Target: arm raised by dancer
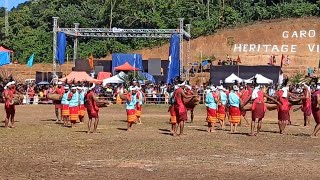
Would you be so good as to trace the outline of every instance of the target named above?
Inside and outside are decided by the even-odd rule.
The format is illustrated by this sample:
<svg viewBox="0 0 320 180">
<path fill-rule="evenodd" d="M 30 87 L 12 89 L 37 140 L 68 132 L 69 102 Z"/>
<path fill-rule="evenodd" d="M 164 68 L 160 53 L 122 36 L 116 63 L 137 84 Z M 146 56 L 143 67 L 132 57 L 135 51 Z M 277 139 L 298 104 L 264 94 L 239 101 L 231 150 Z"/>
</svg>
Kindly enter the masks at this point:
<svg viewBox="0 0 320 180">
<path fill-rule="evenodd" d="M 269 99 L 274 102 L 278 105 L 282 105 L 283 104 L 276 99 L 270 96 L 265 93 L 264 92 L 264 96 L 268 99 Z"/>
</svg>

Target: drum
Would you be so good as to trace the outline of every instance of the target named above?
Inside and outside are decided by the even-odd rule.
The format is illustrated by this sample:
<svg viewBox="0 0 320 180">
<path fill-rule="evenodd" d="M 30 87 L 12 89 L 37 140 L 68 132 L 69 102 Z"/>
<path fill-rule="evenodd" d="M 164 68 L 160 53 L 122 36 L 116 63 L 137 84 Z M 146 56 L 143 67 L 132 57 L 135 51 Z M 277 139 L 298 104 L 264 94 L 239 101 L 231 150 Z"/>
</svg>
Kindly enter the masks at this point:
<svg viewBox="0 0 320 180">
<path fill-rule="evenodd" d="M 60 101 L 62 98 L 62 96 L 58 94 L 48 94 L 47 97 L 48 99 L 53 100 Z"/>
<path fill-rule="evenodd" d="M 249 111 L 251 111 L 252 104 L 251 103 L 247 103 L 246 105 L 242 107 L 242 110 Z"/>
<path fill-rule="evenodd" d="M 277 104 L 274 104 L 266 103 L 267 109 L 270 111 L 276 110 L 277 108 Z"/>
<path fill-rule="evenodd" d="M 188 98 L 184 98 L 183 100 L 186 107 L 187 108 L 193 108 L 197 105 L 199 104 L 200 100 L 198 96 L 196 97 L 192 96 L 194 97 Z"/>
<path fill-rule="evenodd" d="M 127 99 L 127 98 L 126 94 L 120 93 L 119 95 L 121 100 L 126 101 Z"/>
<path fill-rule="evenodd" d="M 299 99 L 290 98 L 289 100 L 290 104 L 295 105 L 302 105 L 302 101 Z"/>
<path fill-rule="evenodd" d="M 9 104 L 14 105 L 18 105 L 22 104 L 23 99 L 23 95 L 21 95 L 15 94 L 13 99 L 11 103 Z"/>
</svg>

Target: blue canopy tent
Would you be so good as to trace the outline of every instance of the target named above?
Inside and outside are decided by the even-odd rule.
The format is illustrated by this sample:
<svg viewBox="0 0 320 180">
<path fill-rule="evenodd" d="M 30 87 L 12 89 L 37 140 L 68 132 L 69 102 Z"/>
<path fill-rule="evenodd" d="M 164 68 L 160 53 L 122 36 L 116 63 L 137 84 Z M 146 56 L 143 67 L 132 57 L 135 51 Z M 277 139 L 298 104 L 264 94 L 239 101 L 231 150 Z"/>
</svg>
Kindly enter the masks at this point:
<svg viewBox="0 0 320 180">
<path fill-rule="evenodd" d="M 5 64 L 10 64 L 10 53 L 14 52 L 13 51 L 5 48 L 1 46 L 0 47 L 0 66 L 7 65 Z"/>
<path fill-rule="evenodd" d="M 179 77 L 180 73 L 180 39 L 178 34 L 173 34 L 170 41 L 169 58 L 168 73 L 167 84 L 171 84 L 173 83 L 175 78 Z"/>
<path fill-rule="evenodd" d="M 156 82 L 154 78 L 151 74 L 144 72 L 141 74 L 149 81 L 153 83 L 155 83 Z"/>
<path fill-rule="evenodd" d="M 113 54 L 112 55 L 112 74 L 115 74 L 115 70 L 114 68 L 121 65 L 125 64 L 127 62 L 132 66 L 135 68 L 138 68 L 139 70 L 143 70 L 142 55 L 140 54 L 127 54 L 115 53 Z"/>
</svg>

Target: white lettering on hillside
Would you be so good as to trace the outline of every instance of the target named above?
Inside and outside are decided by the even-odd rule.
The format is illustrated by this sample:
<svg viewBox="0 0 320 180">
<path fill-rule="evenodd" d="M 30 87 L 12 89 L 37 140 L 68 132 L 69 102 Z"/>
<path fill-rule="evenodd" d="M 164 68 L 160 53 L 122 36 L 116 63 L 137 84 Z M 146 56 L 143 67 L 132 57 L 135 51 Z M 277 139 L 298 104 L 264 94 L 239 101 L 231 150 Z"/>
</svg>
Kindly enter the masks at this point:
<svg viewBox="0 0 320 180">
<path fill-rule="evenodd" d="M 253 44 L 248 44 L 242 43 L 244 44 L 234 44 L 233 49 L 234 52 L 256 53 L 262 52 L 265 53 L 297 53 L 299 48 L 298 45 L 293 44 L 293 45 L 284 44 L 280 45 L 272 44 L 259 44 L 251 43 Z M 298 31 L 283 31 L 282 34 L 282 38 L 285 39 L 299 39 L 314 38 L 318 38 L 315 30 L 300 30 Z M 307 44 L 309 52 L 314 53 L 312 52 L 320 53 L 320 44 Z"/>
</svg>

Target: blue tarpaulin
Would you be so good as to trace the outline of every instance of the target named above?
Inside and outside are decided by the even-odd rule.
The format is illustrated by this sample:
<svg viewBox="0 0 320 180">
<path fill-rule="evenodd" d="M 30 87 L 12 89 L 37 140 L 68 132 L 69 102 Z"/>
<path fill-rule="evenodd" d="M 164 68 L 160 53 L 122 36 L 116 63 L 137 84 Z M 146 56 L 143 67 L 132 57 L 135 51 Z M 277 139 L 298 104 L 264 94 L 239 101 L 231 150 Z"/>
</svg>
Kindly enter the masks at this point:
<svg viewBox="0 0 320 180">
<path fill-rule="evenodd" d="M 173 34 L 170 41 L 169 57 L 168 74 L 167 82 L 168 84 L 172 84 L 175 78 L 178 77 L 179 77 L 180 73 L 180 48 L 179 41 L 180 43 L 179 35 L 175 34 Z"/>
<path fill-rule="evenodd" d="M 0 66 L 7 65 L 5 64 L 10 64 L 10 53 L 8 52 L 0 52 Z"/>
<path fill-rule="evenodd" d="M 66 48 L 67 44 L 66 37 L 65 33 L 62 32 L 58 32 L 57 37 L 57 52 L 56 57 L 57 61 L 60 65 L 64 64 L 65 60 Z"/>
<path fill-rule="evenodd" d="M 153 83 L 155 83 L 155 79 L 154 78 L 151 74 L 144 72 L 141 74 L 149 81 Z"/>
<path fill-rule="evenodd" d="M 139 70 L 143 71 L 142 55 L 140 54 L 127 54 L 116 53 L 112 54 L 112 74 L 115 74 L 115 72 L 114 68 L 118 66 L 122 65 L 127 62 L 132 66 L 139 69 Z"/>
</svg>

